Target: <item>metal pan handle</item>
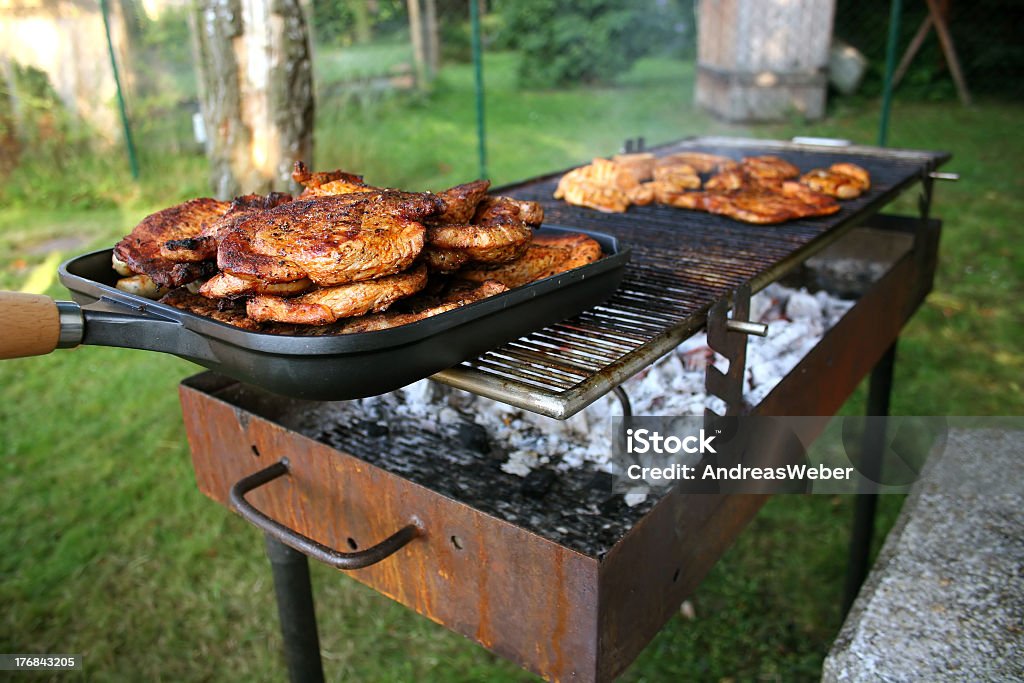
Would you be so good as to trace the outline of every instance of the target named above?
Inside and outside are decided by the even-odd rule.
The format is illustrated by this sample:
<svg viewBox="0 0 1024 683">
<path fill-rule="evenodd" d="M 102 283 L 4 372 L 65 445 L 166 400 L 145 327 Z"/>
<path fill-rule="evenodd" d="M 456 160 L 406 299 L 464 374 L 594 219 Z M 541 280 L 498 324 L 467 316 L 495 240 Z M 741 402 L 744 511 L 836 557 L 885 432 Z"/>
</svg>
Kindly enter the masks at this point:
<svg viewBox="0 0 1024 683">
<path fill-rule="evenodd" d="M 264 469 L 247 476 L 235 483 L 230 489 L 230 503 L 242 517 L 279 541 L 311 557 L 338 569 L 349 570 L 364 568 L 383 560 L 399 550 L 421 533 L 420 529 L 414 524 L 407 525 L 375 546 L 356 552 L 341 552 L 328 547 L 287 527 L 258 510 L 244 498 L 245 494 L 276 479 L 289 474 L 289 461 L 285 458 Z"/>
</svg>

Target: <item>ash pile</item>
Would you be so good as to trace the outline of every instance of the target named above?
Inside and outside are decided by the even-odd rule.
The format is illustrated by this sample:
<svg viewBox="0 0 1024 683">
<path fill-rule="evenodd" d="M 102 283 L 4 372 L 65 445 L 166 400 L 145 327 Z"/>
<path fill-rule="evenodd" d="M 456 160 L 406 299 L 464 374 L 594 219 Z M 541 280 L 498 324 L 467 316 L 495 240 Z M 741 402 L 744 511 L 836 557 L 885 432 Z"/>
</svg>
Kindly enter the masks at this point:
<svg viewBox="0 0 1024 683">
<path fill-rule="evenodd" d="M 499 461 L 502 472 L 524 478 L 526 487 L 558 477 L 611 472 L 612 438 L 611 417 L 623 414 L 619 400 L 610 393 L 568 420 L 560 421 L 424 380 L 388 394 L 332 405 L 330 412 L 315 414 L 320 424 L 309 431 L 329 434 L 338 424 L 359 425 L 365 431 L 394 440 L 415 439 L 417 434 L 439 435 Z M 814 294 L 773 283 L 751 299 L 751 319 L 769 324 L 768 337 L 749 337 L 744 402 L 755 406 L 780 382 L 854 304 L 821 291 Z M 723 415 L 726 406 L 705 391 L 705 372 L 711 362 L 725 371 L 728 363 L 708 347 L 705 333 L 699 333 L 623 384 L 635 415 L 702 416 L 706 406 Z M 641 488 L 624 495 L 626 504 L 633 507 L 646 501 L 648 492 Z M 474 458 L 459 457 L 448 463 L 451 467 L 475 467 Z"/>
</svg>

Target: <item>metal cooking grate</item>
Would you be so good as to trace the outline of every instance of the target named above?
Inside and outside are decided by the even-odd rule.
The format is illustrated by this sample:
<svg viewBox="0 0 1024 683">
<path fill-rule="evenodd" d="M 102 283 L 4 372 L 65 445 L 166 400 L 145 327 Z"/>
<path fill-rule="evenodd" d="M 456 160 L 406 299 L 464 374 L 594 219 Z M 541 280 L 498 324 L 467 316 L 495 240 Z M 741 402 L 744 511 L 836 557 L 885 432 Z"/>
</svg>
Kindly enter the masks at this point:
<svg viewBox="0 0 1024 683">
<path fill-rule="evenodd" d="M 872 178 L 872 189 L 856 200 L 843 202 L 841 211 L 831 216 L 790 222 L 777 226 L 747 225 L 725 217 L 655 205 L 631 208 L 624 214 L 608 214 L 569 205 L 551 198 L 562 171 L 501 189 L 505 193 L 544 204 L 547 223 L 612 234 L 634 251 L 622 286 L 608 301 L 564 322 L 545 328 L 432 377 L 437 381 L 559 419 L 570 416 L 645 367 L 702 327 L 709 307 L 748 281 L 756 292 L 853 227 L 864 222 L 898 194 L 948 159 L 948 154 L 863 147 L 826 148 L 782 142 L 707 137 L 689 139 L 653 150 L 658 156 L 685 150 L 706 151 L 736 158 L 762 154 L 778 154 L 804 171 L 848 160 L 867 168 Z"/>
</svg>

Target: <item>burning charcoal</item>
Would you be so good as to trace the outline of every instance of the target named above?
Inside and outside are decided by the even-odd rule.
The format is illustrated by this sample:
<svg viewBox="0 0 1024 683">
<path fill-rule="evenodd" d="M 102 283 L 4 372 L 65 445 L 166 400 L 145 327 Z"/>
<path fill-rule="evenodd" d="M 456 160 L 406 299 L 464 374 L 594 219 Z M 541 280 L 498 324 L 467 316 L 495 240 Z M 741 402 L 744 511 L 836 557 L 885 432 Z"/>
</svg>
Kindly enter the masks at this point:
<svg viewBox="0 0 1024 683">
<path fill-rule="evenodd" d="M 612 474 L 604 471 L 597 471 L 587 484 L 587 488 L 605 493 L 610 493 L 612 490 L 614 479 Z"/>
<path fill-rule="evenodd" d="M 613 496 L 599 505 L 599 508 L 602 515 L 606 517 L 613 518 L 621 516 L 626 508 L 626 507 L 621 496 Z"/>
<path fill-rule="evenodd" d="M 535 469 L 524 478 L 520 488 L 521 493 L 529 497 L 538 498 L 543 497 L 548 491 L 556 478 L 555 472 L 545 469 Z"/>
<path fill-rule="evenodd" d="M 480 453 L 485 454 L 491 450 L 488 434 L 485 428 L 475 423 L 463 423 L 458 426 L 457 437 L 461 445 Z"/>
<path fill-rule="evenodd" d="M 360 423 L 360 430 L 370 437 L 381 437 L 389 435 L 389 427 L 385 424 L 368 420 Z"/>
</svg>

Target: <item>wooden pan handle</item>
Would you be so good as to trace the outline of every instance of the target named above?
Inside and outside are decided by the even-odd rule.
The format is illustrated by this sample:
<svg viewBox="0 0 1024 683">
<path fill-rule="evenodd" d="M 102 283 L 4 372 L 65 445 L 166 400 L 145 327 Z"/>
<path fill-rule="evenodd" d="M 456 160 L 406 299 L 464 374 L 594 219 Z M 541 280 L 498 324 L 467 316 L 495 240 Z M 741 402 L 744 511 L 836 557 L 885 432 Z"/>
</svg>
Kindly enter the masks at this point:
<svg viewBox="0 0 1024 683">
<path fill-rule="evenodd" d="M 47 354 L 57 348 L 60 337 L 61 325 L 57 302 L 48 296 L 16 292 L 0 291 L 0 359 L 4 359 Z"/>
</svg>

